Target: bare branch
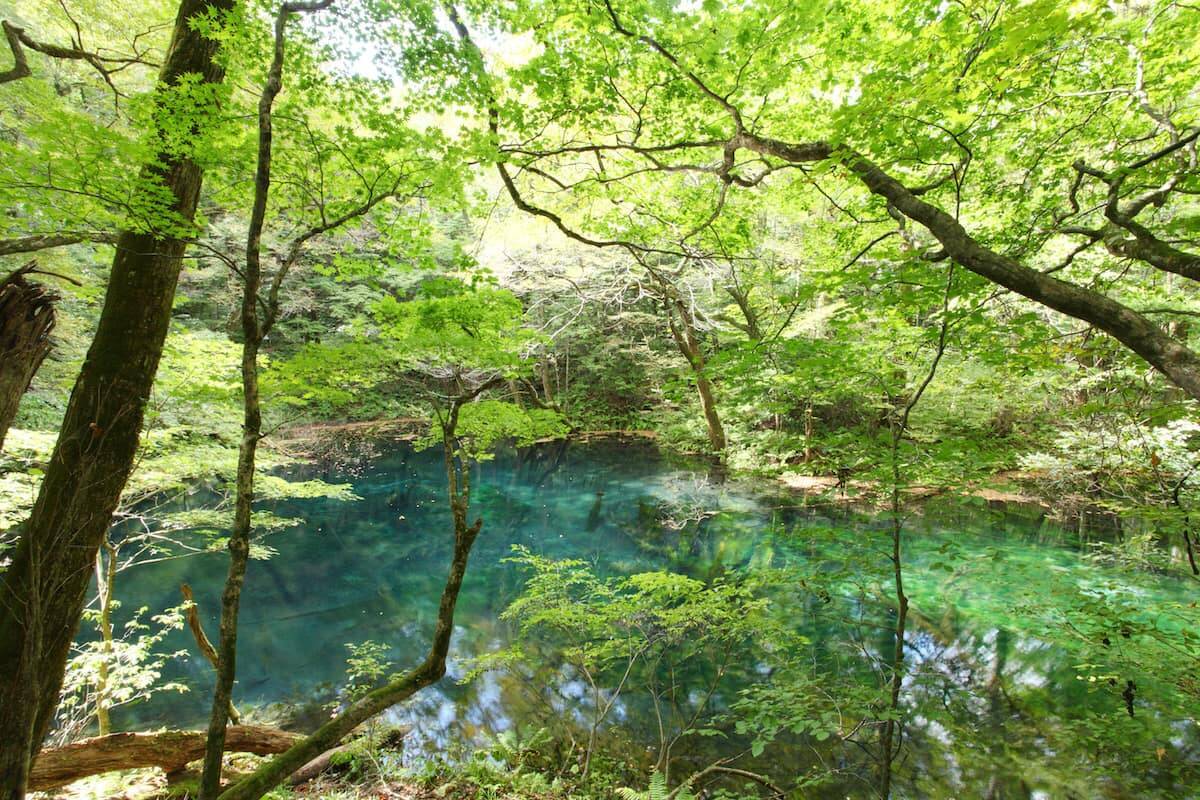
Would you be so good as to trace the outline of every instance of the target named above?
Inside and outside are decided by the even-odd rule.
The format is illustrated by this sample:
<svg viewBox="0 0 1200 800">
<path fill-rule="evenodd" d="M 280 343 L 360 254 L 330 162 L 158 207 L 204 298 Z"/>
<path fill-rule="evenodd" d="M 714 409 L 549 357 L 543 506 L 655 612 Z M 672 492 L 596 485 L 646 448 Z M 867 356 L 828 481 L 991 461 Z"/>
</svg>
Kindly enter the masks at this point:
<svg viewBox="0 0 1200 800">
<path fill-rule="evenodd" d="M 87 242 L 107 244 L 115 244 L 117 240 L 117 234 L 105 232 L 85 231 L 83 232 L 65 232 L 54 234 L 37 234 L 4 240 L 0 240 L 0 256 L 31 252 L 60 247 Z"/>
<path fill-rule="evenodd" d="M 159 66 L 146 59 L 143 51 L 126 56 L 109 56 L 85 49 L 78 36 L 71 46 L 63 46 L 37 41 L 27 34 L 23 29 L 5 20 L 0 23 L 14 60 L 14 67 L 0 74 L 0 83 L 15 81 L 32 75 L 24 49 L 29 49 L 55 59 L 84 61 L 94 68 L 118 98 L 123 96 L 111 79 L 114 74 L 135 64 L 155 68 Z"/>
</svg>

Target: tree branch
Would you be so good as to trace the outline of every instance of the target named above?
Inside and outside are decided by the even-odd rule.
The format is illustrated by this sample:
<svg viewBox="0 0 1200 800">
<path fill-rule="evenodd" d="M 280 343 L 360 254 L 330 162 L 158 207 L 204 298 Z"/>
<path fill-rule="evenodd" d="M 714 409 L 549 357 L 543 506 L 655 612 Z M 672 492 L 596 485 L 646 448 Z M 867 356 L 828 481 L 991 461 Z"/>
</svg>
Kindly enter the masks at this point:
<svg viewBox="0 0 1200 800">
<path fill-rule="evenodd" d="M 109 244 L 115 244 L 118 238 L 116 234 L 105 232 L 63 232 L 55 234 L 36 234 L 4 240 L 0 240 L 0 256 L 31 252 L 71 245 L 86 242 Z"/>
<path fill-rule="evenodd" d="M 14 60 L 14 67 L 0 74 L 0 84 L 32 76 L 24 47 L 55 59 L 84 61 L 95 69 L 118 98 L 121 94 L 112 81 L 112 75 L 134 64 L 155 68 L 159 65 L 145 59 L 143 53 L 136 53 L 131 56 L 106 56 L 84 49 L 82 43 L 77 40 L 70 46 L 62 46 L 38 41 L 29 36 L 23 29 L 5 20 L 0 22 Z"/>
</svg>

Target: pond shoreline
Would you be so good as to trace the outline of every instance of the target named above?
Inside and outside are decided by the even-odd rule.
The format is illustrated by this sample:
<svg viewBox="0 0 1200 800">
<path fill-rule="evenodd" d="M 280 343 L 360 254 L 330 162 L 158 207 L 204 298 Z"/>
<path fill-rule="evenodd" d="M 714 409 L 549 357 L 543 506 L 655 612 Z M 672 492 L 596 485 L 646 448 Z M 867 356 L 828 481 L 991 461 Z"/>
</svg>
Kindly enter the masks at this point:
<svg viewBox="0 0 1200 800">
<path fill-rule="evenodd" d="M 1021 508 L 1063 522 L 1097 522 L 1104 526 L 1120 527 L 1120 515 L 1083 496 L 1051 497 L 1023 485 L 1033 477 L 1029 472 L 1007 470 L 994 473 L 984 481 L 962 489 L 924 486 L 909 486 L 903 491 L 910 500 L 922 501 L 951 495 L 982 500 L 993 508 Z M 429 425 L 426 419 L 414 416 L 369 420 L 307 422 L 279 429 L 275 437 L 276 446 L 294 456 L 319 460 L 334 451 L 348 447 L 346 440 L 388 439 L 411 442 L 420 436 Z M 786 491 L 822 501 L 868 510 L 879 510 L 879 485 L 873 481 L 839 479 L 836 475 L 805 474 L 790 469 L 765 475 Z M 601 430 L 573 430 L 565 437 L 568 441 L 584 442 L 607 438 L 620 439 L 637 439 L 656 442 L 663 452 L 710 462 L 732 480 L 762 479 L 764 474 L 741 470 L 731 470 L 709 454 L 697 451 L 674 448 L 662 443 L 659 433 L 651 429 L 605 429 Z"/>
</svg>

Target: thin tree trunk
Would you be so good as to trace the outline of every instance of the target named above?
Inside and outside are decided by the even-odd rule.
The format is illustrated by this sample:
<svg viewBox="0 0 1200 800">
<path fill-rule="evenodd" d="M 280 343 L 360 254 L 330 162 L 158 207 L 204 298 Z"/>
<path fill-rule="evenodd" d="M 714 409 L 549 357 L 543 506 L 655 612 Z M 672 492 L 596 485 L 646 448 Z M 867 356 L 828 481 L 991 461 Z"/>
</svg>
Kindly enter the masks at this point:
<svg viewBox="0 0 1200 800">
<path fill-rule="evenodd" d="M 678 326 L 674 320 L 674 316 L 669 316 L 668 323 L 677 346 L 692 370 L 703 415 L 705 419 L 707 434 L 710 445 L 715 452 L 723 453 L 727 445 L 726 435 L 717 410 L 713 385 L 705 373 L 706 360 L 697 336 L 693 319 L 682 301 L 674 300 L 672 304 L 679 319 Z"/>
<path fill-rule="evenodd" d="M 236 481 L 235 517 L 228 544 L 230 564 L 223 592 L 216 678 L 200 794 L 201 800 L 216 797 L 219 787 L 225 732 L 232 703 L 232 689 L 236 674 L 236 652 L 240 599 L 249 555 L 256 452 L 261 433 L 261 414 L 257 381 L 258 342 L 249 340 L 244 343 L 242 369 L 244 397 L 244 413 L 243 434 L 240 445 Z M 248 276 L 247 293 L 254 303 L 258 293 L 250 294 Z"/>
<path fill-rule="evenodd" d="M 453 621 L 454 609 L 465 571 L 473 538 L 456 543 L 451 567 L 442 597 L 433 647 L 422 664 L 402 677 L 367 695 L 288 750 L 260 767 L 255 772 L 226 789 L 220 796 L 220 800 L 257 800 L 317 756 L 334 747 L 359 725 L 441 679 L 445 673 L 445 663 Z"/>
<path fill-rule="evenodd" d="M 556 397 L 553 384 L 551 379 L 552 373 L 555 369 L 555 361 L 552 355 L 548 354 L 544 359 L 540 359 L 537 363 L 536 369 L 539 374 L 545 399 L 545 406 L 551 408 L 556 408 Z"/>
<path fill-rule="evenodd" d="M 717 410 L 713 387 L 709 379 L 701 372 L 697 372 L 695 376 L 697 389 L 703 414 L 705 418 L 709 441 L 712 448 L 719 453 L 724 451 L 727 445 L 726 436 Z"/>
<path fill-rule="evenodd" d="M 253 331 L 243 344 L 242 369 L 244 421 L 237 468 L 236 483 L 235 517 L 228 544 L 230 560 L 227 578 L 223 589 L 216 676 L 200 792 L 201 800 L 215 798 L 219 790 L 225 733 L 232 701 L 232 691 L 236 673 L 236 653 L 240 599 L 249 555 L 256 452 L 261 435 L 261 410 L 258 389 L 257 361 L 259 346 L 257 315 L 253 309 L 257 301 L 258 273 L 256 268 L 246 270 L 245 298 L 243 302 L 243 322 L 250 318 Z"/>
<path fill-rule="evenodd" d="M 471 550 L 482 526 L 482 518 L 468 524 L 470 489 L 469 463 L 454 454 L 457 444 L 455 435 L 459 408 L 464 398 L 454 400 L 442 426 L 448 499 L 452 513 L 454 541 L 453 556 L 440 600 L 434 636 L 427 657 L 417 668 L 366 695 L 293 747 L 260 767 L 250 775 L 228 788 L 219 796 L 219 800 L 257 800 L 321 754 L 333 748 L 359 725 L 441 679 L 444 675 L 456 608 Z"/>
<path fill-rule="evenodd" d="M 7 432 L 17 413 L 21 399 L 51 348 L 49 337 L 55 324 L 54 295 L 38 284 L 26 281 L 24 275 L 32 264 L 13 274 L 0 283 L 0 449 L 2 449 Z"/>
<path fill-rule="evenodd" d="M 273 143 L 273 105 L 282 87 L 287 22 L 294 13 L 322 10 L 332 4 L 332 0 L 316 0 L 312 2 L 285 2 L 275 16 L 273 55 L 258 106 L 258 142 L 254 199 L 248 228 L 241 307 L 243 342 L 241 366 L 243 397 L 243 430 L 237 468 L 234 524 L 229 538 L 230 564 L 223 592 L 216 676 L 199 797 L 203 800 L 214 800 L 219 793 L 225 732 L 232 706 L 232 692 L 236 674 L 236 654 L 240 598 L 249 557 L 257 446 L 262 437 L 262 417 L 258 381 L 258 356 L 262 342 L 278 317 L 278 289 L 308 238 L 370 209 L 376 198 L 333 222 L 325 222 L 295 240 L 271 283 L 265 316 L 260 321 L 259 310 L 262 283 L 261 242 L 270 190 Z"/>
<path fill-rule="evenodd" d="M 894 483 L 892 494 L 893 522 L 891 555 L 895 596 L 897 603 L 896 620 L 893 634 L 895 638 L 891 664 L 892 672 L 890 685 L 889 716 L 885 722 L 881 736 L 880 794 L 885 800 L 890 797 L 894 759 L 896 754 L 895 739 L 901 691 L 903 685 L 905 644 L 909 600 L 904 589 L 902 562 L 902 525 L 900 517 L 900 484 Z"/>
<path fill-rule="evenodd" d="M 901 691 L 903 686 L 905 646 L 909 600 L 904 588 L 902 554 L 903 534 L 901 485 L 904 478 L 900 464 L 900 447 L 908 426 L 910 413 L 934 374 L 944 348 L 946 323 L 943 319 L 941 343 L 927 380 L 914 397 L 907 401 L 894 403 L 889 411 L 891 472 L 890 508 L 892 519 L 890 560 L 892 565 L 894 595 L 896 602 L 896 618 L 893 630 L 893 644 L 888 711 L 880 736 L 879 793 L 883 800 L 890 798 L 894 761 L 897 754 L 896 739 Z"/>
<path fill-rule="evenodd" d="M 255 195 L 248 229 L 240 316 L 243 339 L 241 370 L 243 397 L 243 428 L 238 455 L 234 520 L 228 543 L 230 562 L 222 597 L 216 677 L 199 795 L 201 800 L 212 800 L 219 792 L 225 735 L 236 672 L 236 651 L 240 600 L 249 554 L 257 445 L 261 437 L 261 409 L 258 385 L 258 353 L 264 333 L 258 314 L 259 293 L 261 286 L 261 241 L 270 186 L 272 147 L 272 105 L 282 86 L 285 27 L 289 12 L 282 7 L 276 16 L 274 56 L 258 106 L 258 154 L 255 182 Z"/>
<path fill-rule="evenodd" d="M 1183 530 L 1183 536 L 1185 544 L 1185 550 L 1193 575 L 1200 576 L 1200 566 L 1198 566 L 1192 539 L 1190 535 L 1190 530 L 1187 526 L 1188 524 L 1185 518 L 1185 526 Z"/>
<path fill-rule="evenodd" d="M 101 636 L 102 650 L 102 657 L 98 666 L 96 690 L 96 713 L 99 735 L 104 736 L 111 732 L 109 691 L 109 667 L 113 651 L 113 633 L 111 612 L 117 565 L 117 550 L 106 537 L 102 544 L 102 549 L 97 553 L 96 573 L 99 607 L 98 629 Z"/>
<path fill-rule="evenodd" d="M 814 457 L 812 443 L 814 431 L 814 423 L 813 404 L 811 399 L 807 399 L 804 408 L 804 462 L 807 464 L 812 462 Z M 776 418 L 776 427 L 779 428 L 779 416 L 777 413 Z"/>
<path fill-rule="evenodd" d="M 186 613 L 187 622 L 199 649 L 204 658 L 209 661 L 215 671 L 218 667 L 219 658 L 215 648 L 212 644 L 204 630 L 191 588 L 186 582 L 180 586 L 182 596 L 187 606 Z M 231 701 L 228 711 L 228 718 L 234 725 L 241 723 L 240 715 Z"/>
<path fill-rule="evenodd" d="M 186 241 L 176 238 L 157 238 L 154 234 L 124 231 L 119 235 L 109 284 L 96 333 L 68 403 L 60 433 L 29 520 L 23 526 L 0 588 L 0 800 L 21 800 L 30 766 L 53 717 L 71 644 L 79 624 L 94 558 L 133 466 L 146 405 L 160 359 Z M 223 81 L 223 69 L 214 57 L 219 44 L 191 24 L 191 18 L 231 10 L 235 0 L 181 0 L 172 38 L 159 78 L 165 91 L 194 75 L 209 85 Z M 159 181 L 173 196 L 172 210 L 186 221 L 194 218 L 202 177 L 200 166 L 184 154 L 166 151 L 145 167 L 143 177 Z"/>
</svg>

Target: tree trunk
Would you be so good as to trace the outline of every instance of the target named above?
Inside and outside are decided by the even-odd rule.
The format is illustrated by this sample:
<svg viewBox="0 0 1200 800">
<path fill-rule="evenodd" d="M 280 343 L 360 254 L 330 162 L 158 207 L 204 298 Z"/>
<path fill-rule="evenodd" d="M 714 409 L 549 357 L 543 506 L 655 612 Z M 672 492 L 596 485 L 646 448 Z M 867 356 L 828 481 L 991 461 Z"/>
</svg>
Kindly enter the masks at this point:
<svg viewBox="0 0 1200 800">
<path fill-rule="evenodd" d="M 451 566 L 441 599 L 433 645 L 424 662 L 414 670 L 365 696 L 301 741 L 222 793 L 219 800 L 257 800 L 313 759 L 335 746 L 359 725 L 441 679 L 444 674 L 455 607 L 464 576 L 471 547 L 480 527 L 478 520 L 462 537 L 457 537 Z"/>
<path fill-rule="evenodd" d="M 442 428 L 449 504 L 452 512 L 454 543 L 452 560 L 440 600 L 434 635 L 427 657 L 418 667 L 366 695 L 287 751 L 261 766 L 254 772 L 221 793 L 218 800 L 257 800 L 314 759 L 336 746 L 359 725 L 441 679 L 445 673 L 447 655 L 453 630 L 455 609 L 472 548 L 482 526 L 482 519 L 467 523 L 470 493 L 470 464 L 455 456 L 455 434 L 461 398 L 454 401 L 447 419 Z"/>
<path fill-rule="evenodd" d="M 286 23 L 293 11 L 286 5 L 278 11 L 275 21 L 273 57 L 258 105 L 258 140 L 254 198 L 248 229 L 240 316 L 243 338 L 241 369 L 243 396 L 243 429 L 237 467 L 234 524 L 229 538 L 230 564 L 223 592 L 215 684 L 199 797 L 203 800 L 214 800 L 219 790 L 225 737 L 236 674 L 236 652 L 240 598 L 249 556 L 257 447 L 262 435 L 262 417 L 258 381 L 258 356 L 260 347 L 276 316 L 278 284 L 287 271 L 282 267 L 271 291 L 270 307 L 264 319 L 259 318 L 260 290 L 262 282 L 261 241 L 270 189 L 273 136 L 272 114 L 273 104 L 282 87 Z M 314 3 L 310 11 L 328 5 L 327 1 Z"/>
<path fill-rule="evenodd" d="M 710 446 L 718 453 L 722 452 L 726 449 L 727 443 L 725 432 L 717 411 L 713 387 L 710 381 L 703 373 L 698 371 L 695 375 L 697 390 L 701 406 L 705 419 Z"/>
<path fill-rule="evenodd" d="M 540 378 L 545 399 L 545 405 L 552 409 L 557 407 L 556 401 L 556 397 L 552 380 L 552 374 L 556 369 L 553 355 L 548 354 L 544 359 L 539 359 L 536 366 L 536 370 Z"/>
<path fill-rule="evenodd" d="M 157 733 L 120 733 L 96 737 L 41 752 L 30 776 L 29 789 L 33 791 L 46 791 L 58 788 L 86 777 L 112 771 L 156 767 L 168 773 L 177 772 L 203 755 L 206 735 L 198 731 L 164 731 Z M 271 755 L 283 752 L 305 737 L 300 734 L 283 731 L 276 728 L 246 725 L 229 727 L 225 743 L 227 752 L 244 752 L 259 755 Z"/>
<path fill-rule="evenodd" d="M 881 729 L 880 742 L 880 796 L 886 800 L 891 797 L 894 761 L 897 754 L 896 738 L 901 691 L 903 687 L 904 673 L 905 641 L 909 603 L 904 587 L 902 561 L 902 526 L 899 511 L 901 501 L 899 483 L 894 483 L 892 490 L 892 507 L 893 521 L 891 562 L 892 560 L 895 597 L 897 603 L 888 705 L 889 715 Z"/>
<path fill-rule="evenodd" d="M 344 754 L 352 752 L 356 746 L 356 742 L 351 742 L 333 748 L 318 756 L 307 763 L 289 777 L 287 783 L 291 786 L 297 786 L 307 782 L 330 770 L 335 759 Z"/>
<path fill-rule="evenodd" d="M 509 394 L 515 404 L 523 410 L 526 406 L 524 395 L 518 382 L 515 378 L 509 378 L 507 381 Z"/>
<path fill-rule="evenodd" d="M 260 107 L 260 115 L 265 114 L 265 135 L 269 144 L 265 157 L 260 153 L 255 204 L 252 214 L 244 278 L 241 318 L 243 335 L 241 370 L 243 395 L 243 428 L 236 473 L 236 491 L 234 520 L 228 543 L 230 562 L 222 597 L 216 676 L 200 790 L 200 800 L 212 800 L 219 793 L 224 742 L 236 671 L 236 653 L 240 599 L 249 557 L 257 446 L 261 436 L 261 410 L 258 386 L 258 354 L 262 338 L 257 311 L 261 279 L 260 246 L 269 180 L 270 105 L 279 89 L 278 71 L 273 71 L 274 92 L 270 91 L 271 78 Z"/>
<path fill-rule="evenodd" d="M 99 611 L 98 629 L 101 636 L 102 648 L 102 658 L 99 663 L 96 687 L 96 713 L 99 735 L 104 736 L 111 733 L 109 672 L 113 649 L 112 600 L 117 568 L 117 549 L 106 537 L 102 543 L 103 549 L 97 553 L 95 571 L 97 584 Z"/>
<path fill-rule="evenodd" d="M 236 479 L 235 517 L 228 544 L 230 559 L 228 574 L 223 591 L 216 676 L 200 795 L 201 800 L 215 798 L 219 790 L 224 741 L 236 671 L 236 653 L 240 600 L 249 554 L 255 466 L 257 445 L 261 437 L 261 411 L 258 390 L 257 358 L 259 346 L 256 314 L 251 310 L 249 314 L 254 326 L 253 338 L 244 341 L 242 367 L 244 416 L 243 433 L 240 445 Z M 256 271 L 253 286 L 247 271 L 246 302 L 252 309 L 258 300 Z"/>
<path fill-rule="evenodd" d="M 693 372 L 710 445 L 715 452 L 723 453 L 727 445 L 726 436 L 717 409 L 713 385 L 704 372 L 706 364 L 704 353 L 697 336 L 694 322 L 690 313 L 681 301 L 672 301 L 675 312 L 679 318 L 679 324 L 675 324 L 674 317 L 669 316 L 668 322 L 674 339 L 680 352 L 687 361 Z"/>
<path fill-rule="evenodd" d="M 15 417 L 22 397 L 51 348 L 49 336 L 55 324 L 54 295 L 40 285 L 26 281 L 23 275 L 24 270 L 19 270 L 0 284 L 0 449 Z"/>
<path fill-rule="evenodd" d="M 186 241 L 123 230 L 118 239 L 110 280 L 97 330 L 70 398 L 55 448 L 29 520 L 24 524 L 0 589 L 0 800 L 18 800 L 23 797 L 30 764 L 53 719 L 71 643 L 78 627 L 94 558 L 133 466 L 146 405 L 160 360 Z M 218 44 L 191 27 L 192 17 L 231 10 L 234 0 L 182 0 L 159 83 L 169 87 L 198 74 L 202 83 L 219 83 L 224 71 L 214 58 Z M 194 218 L 202 177 L 199 165 L 177 152 L 165 152 L 144 168 L 144 177 L 160 181 L 174 197 L 173 211 L 188 221 Z"/>
</svg>

